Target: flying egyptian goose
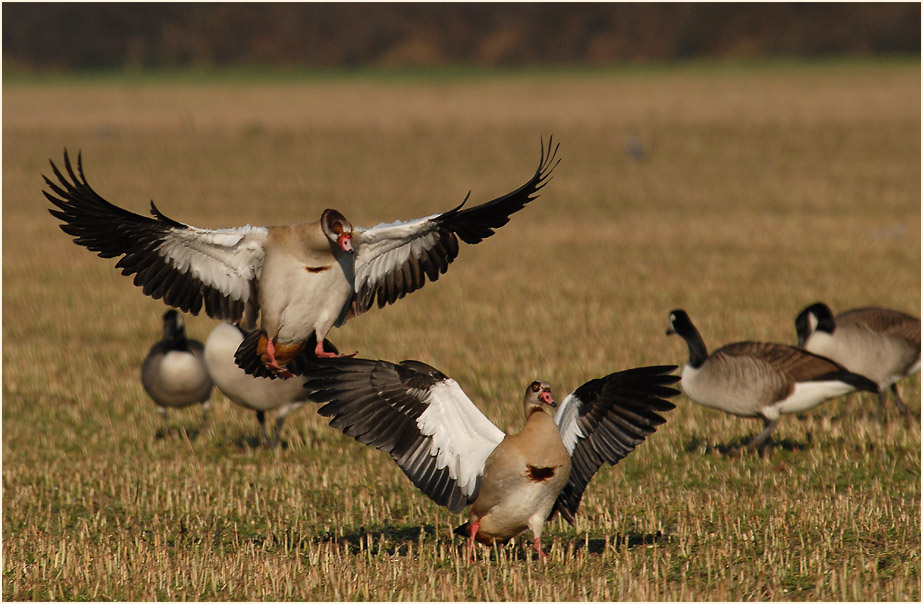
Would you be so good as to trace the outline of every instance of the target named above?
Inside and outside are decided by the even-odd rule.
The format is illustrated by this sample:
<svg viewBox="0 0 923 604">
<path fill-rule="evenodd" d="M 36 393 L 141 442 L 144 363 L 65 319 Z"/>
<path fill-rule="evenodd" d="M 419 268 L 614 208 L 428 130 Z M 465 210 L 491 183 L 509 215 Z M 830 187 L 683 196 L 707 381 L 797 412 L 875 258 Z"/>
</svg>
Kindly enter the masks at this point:
<svg viewBox="0 0 923 604">
<path fill-rule="evenodd" d="M 799 346 L 810 352 L 828 357 L 854 372 L 863 375 L 876 382 L 879 387 L 879 418 L 883 417 L 888 386 L 890 387 L 896 405 L 906 416 L 909 412 L 898 392 L 896 382 L 920 371 L 921 325 L 919 319 L 898 311 L 874 307 L 852 309 L 835 316 L 826 304 L 818 302 L 804 309 L 795 320 Z"/>
<path fill-rule="evenodd" d="M 135 274 L 134 282 L 145 294 L 196 315 L 203 306 L 209 317 L 251 327 L 260 311 L 261 329 L 253 331 L 238 351 L 237 362 L 252 374 L 272 376 L 262 365 L 284 376 L 284 366 L 306 346 L 313 346 L 316 357 L 338 356 L 322 347 L 329 330 L 370 309 L 377 302 L 379 309 L 439 278 L 458 254 L 458 238 L 469 244 L 479 243 L 508 222 L 511 215 L 536 198 L 556 165 L 557 148 L 550 137 L 547 150 L 542 144 L 539 166 L 533 176 L 518 189 L 475 207 L 462 209 L 468 197 L 454 209 L 414 220 L 382 224 L 369 228 L 355 227 L 338 210 L 326 209 L 317 222 L 270 227 L 250 226 L 213 230 L 183 224 L 165 216 L 151 201 L 151 219 L 108 203 L 88 185 L 79 154 L 75 173 L 65 149 L 63 173 L 51 162 L 56 181 L 43 177 L 51 192 L 42 192 L 56 208 L 48 211 L 64 223 L 59 227 L 79 244 L 106 258 L 121 257 L 115 266 L 125 275 Z"/>
<path fill-rule="evenodd" d="M 604 462 L 615 465 L 666 420 L 658 414 L 675 406 L 664 399 L 679 393 L 668 386 L 679 378 L 670 374 L 677 366 L 647 367 L 618 372 L 585 383 L 565 398 L 552 418 L 551 409 L 557 407 L 547 382 L 533 381 L 526 389 L 523 404 L 526 422 L 520 433 L 508 435 L 491 423 L 453 380 L 423 362 L 408 360 L 399 364 L 363 359 L 349 359 L 333 362 L 318 361 L 303 375 L 310 398 L 326 404 L 318 410 L 321 415 L 333 418 L 329 424 L 361 442 L 388 453 L 410 479 L 430 499 L 456 513 L 470 504 L 468 522 L 456 530 L 469 538 L 469 550 L 473 558 L 475 540 L 484 544 L 505 543 L 528 528 L 534 536 L 534 549 L 543 557 L 540 539 L 544 523 L 557 512 L 572 523 L 586 485 Z"/>
<path fill-rule="evenodd" d="M 255 411 L 261 429 L 260 442 L 265 447 L 272 448 L 279 442 L 281 430 L 285 419 L 289 414 L 300 408 L 309 401 L 303 380 L 297 379 L 276 380 L 249 375 L 235 363 L 234 356 L 246 333 L 238 326 L 222 322 L 213 329 L 206 340 L 204 350 L 204 359 L 208 372 L 218 389 L 232 401 L 244 407 Z M 274 436 L 271 441 L 266 433 L 265 416 L 266 412 L 277 410 Z"/>
<path fill-rule="evenodd" d="M 207 372 L 203 358 L 203 346 L 201 342 L 186 337 L 183 319 L 177 311 L 170 309 L 163 316 L 163 339 L 155 344 L 150 350 L 141 367 L 141 379 L 143 387 L 156 404 L 166 427 L 167 419 L 167 408 L 181 408 L 197 403 L 202 403 L 203 426 L 207 422 L 210 405 L 210 396 L 213 384 Z"/>
<path fill-rule="evenodd" d="M 860 375 L 851 373 L 842 366 L 829 359 L 783 344 L 748 341 L 729 344 L 708 355 L 704 341 L 684 310 L 670 311 L 667 334 L 678 334 L 687 342 L 690 357 L 682 372 L 681 386 L 688 398 L 699 404 L 744 417 L 763 417 L 764 429 L 749 440 L 745 445 L 752 448 L 762 446 L 778 422 L 781 413 L 795 413 L 811 409 L 827 399 L 842 395 L 857 389 L 872 392 L 879 391 L 875 383 Z"/>
</svg>

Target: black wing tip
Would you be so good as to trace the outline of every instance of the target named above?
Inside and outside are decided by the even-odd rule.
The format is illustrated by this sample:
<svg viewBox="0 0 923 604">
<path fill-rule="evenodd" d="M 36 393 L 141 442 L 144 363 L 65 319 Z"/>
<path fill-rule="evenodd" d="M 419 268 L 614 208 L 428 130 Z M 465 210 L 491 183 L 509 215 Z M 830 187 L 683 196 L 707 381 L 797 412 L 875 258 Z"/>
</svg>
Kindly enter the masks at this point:
<svg viewBox="0 0 923 604">
<path fill-rule="evenodd" d="M 872 380 L 862 375 L 846 371 L 835 374 L 835 378 L 854 387 L 858 391 L 863 391 L 878 394 L 880 394 L 880 389 L 878 384 Z"/>
<path fill-rule="evenodd" d="M 468 538 L 470 538 L 470 532 L 468 528 L 469 523 L 466 520 L 466 522 L 456 527 L 453 531 L 454 534 L 457 535 Z"/>
</svg>

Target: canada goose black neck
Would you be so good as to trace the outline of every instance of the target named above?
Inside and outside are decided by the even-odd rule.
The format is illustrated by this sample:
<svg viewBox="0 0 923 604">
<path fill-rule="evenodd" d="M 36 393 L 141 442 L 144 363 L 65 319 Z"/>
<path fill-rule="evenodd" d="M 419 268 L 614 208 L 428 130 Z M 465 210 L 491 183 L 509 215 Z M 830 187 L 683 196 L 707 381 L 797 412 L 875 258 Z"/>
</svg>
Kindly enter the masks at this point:
<svg viewBox="0 0 923 604">
<path fill-rule="evenodd" d="M 171 309 L 166 312 L 163 317 L 164 327 L 164 336 L 163 340 L 169 350 L 188 350 L 187 339 L 182 318 L 177 311 Z"/>
<path fill-rule="evenodd" d="M 815 331 L 821 331 L 832 335 L 836 328 L 835 320 L 831 309 L 824 303 L 817 302 L 809 306 L 802 311 L 795 320 L 796 330 L 798 336 L 799 346 L 803 346 L 808 337 Z"/>
<path fill-rule="evenodd" d="M 684 310 L 677 309 L 670 312 L 670 323 L 666 334 L 676 333 L 681 336 L 686 342 L 689 349 L 689 358 L 688 365 L 695 369 L 700 368 L 708 357 L 707 348 L 700 334 Z"/>
</svg>

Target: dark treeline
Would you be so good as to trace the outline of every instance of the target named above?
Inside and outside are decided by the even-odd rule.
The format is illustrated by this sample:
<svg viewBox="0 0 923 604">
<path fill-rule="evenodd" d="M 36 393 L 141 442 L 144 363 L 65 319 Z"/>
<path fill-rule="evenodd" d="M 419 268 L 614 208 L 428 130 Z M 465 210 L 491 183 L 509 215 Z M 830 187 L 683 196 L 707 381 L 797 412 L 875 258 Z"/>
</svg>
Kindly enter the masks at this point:
<svg viewBox="0 0 923 604">
<path fill-rule="evenodd" d="M 5 67 L 48 69 L 267 66 L 351 67 L 361 65 L 396 66 L 454 64 L 489 65 L 572 64 L 609 64 L 622 61 L 663 60 L 699 57 L 737 57 L 920 54 L 921 4 L 647 4 L 383 4 L 379 3 L 291 4 L 191 4 L 99 3 L 33 4 L 3 3 L 2 47 Z"/>
</svg>

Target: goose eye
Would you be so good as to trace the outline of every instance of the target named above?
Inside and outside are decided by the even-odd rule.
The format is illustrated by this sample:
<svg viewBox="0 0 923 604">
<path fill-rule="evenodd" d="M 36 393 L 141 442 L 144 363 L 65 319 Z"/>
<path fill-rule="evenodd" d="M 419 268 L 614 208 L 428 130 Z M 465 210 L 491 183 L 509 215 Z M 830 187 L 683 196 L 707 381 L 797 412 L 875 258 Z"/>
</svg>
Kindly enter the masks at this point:
<svg viewBox="0 0 923 604">
<path fill-rule="evenodd" d="M 332 225 L 331 227 L 333 232 L 338 235 L 343 231 L 343 226 L 341 222 L 339 221 L 335 221 Z"/>
<path fill-rule="evenodd" d="M 540 386 L 539 382 L 536 381 L 532 383 L 530 387 L 532 391 L 538 393 L 541 388 L 541 384 Z"/>
</svg>

